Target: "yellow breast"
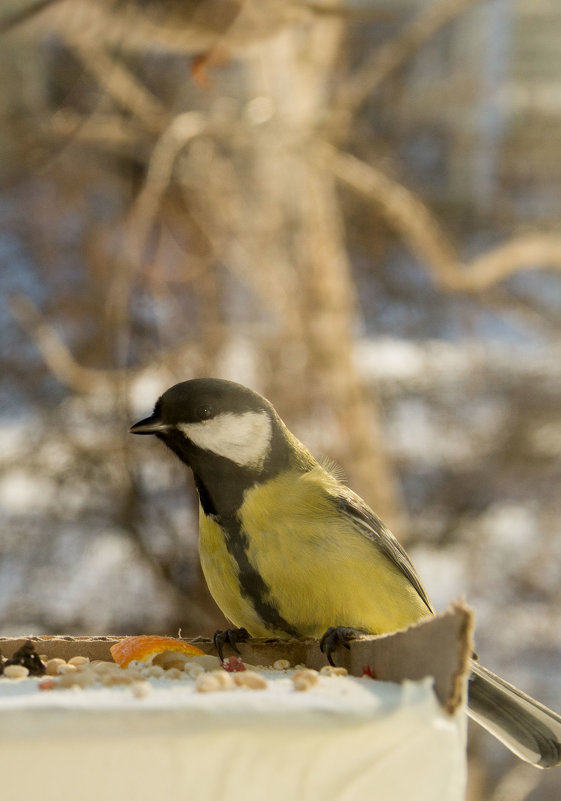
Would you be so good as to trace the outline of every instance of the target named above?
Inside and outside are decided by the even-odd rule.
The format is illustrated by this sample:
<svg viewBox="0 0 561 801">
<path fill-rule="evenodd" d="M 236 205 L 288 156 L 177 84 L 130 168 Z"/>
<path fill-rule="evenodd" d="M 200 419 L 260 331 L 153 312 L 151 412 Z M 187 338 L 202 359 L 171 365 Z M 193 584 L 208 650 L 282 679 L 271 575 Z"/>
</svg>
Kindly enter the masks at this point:
<svg viewBox="0 0 561 801">
<path fill-rule="evenodd" d="M 254 637 L 271 636 L 271 631 L 263 625 L 252 604 L 242 593 L 238 578 L 239 571 L 237 563 L 227 549 L 224 531 L 213 518 L 206 516 L 200 507 L 199 512 L 199 550 L 201 565 L 210 593 L 225 616 L 235 627 L 245 627 Z"/>
<path fill-rule="evenodd" d="M 325 489 L 337 491 L 337 481 L 319 468 L 304 474 L 296 472 L 286 473 L 247 491 L 238 515 L 247 540 L 248 559 L 262 577 L 269 590 L 267 600 L 301 636 L 321 636 L 329 626 L 341 625 L 376 633 L 384 633 L 405 627 L 430 613 L 409 580 L 392 561 L 337 510 Z M 201 562 L 211 593 L 226 616 L 237 626 L 245 626 L 252 636 L 271 636 L 275 632 L 263 625 L 250 602 L 240 591 L 237 566 L 226 546 L 222 530 L 214 521 L 201 515 L 200 542 Z"/>
</svg>

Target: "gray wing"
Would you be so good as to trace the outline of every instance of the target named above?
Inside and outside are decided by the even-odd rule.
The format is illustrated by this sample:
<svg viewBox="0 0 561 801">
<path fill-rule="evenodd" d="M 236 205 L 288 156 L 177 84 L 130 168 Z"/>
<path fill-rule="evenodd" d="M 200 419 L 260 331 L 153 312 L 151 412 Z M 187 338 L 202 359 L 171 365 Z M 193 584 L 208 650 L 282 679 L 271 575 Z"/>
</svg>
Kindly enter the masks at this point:
<svg viewBox="0 0 561 801">
<path fill-rule="evenodd" d="M 359 532 L 372 541 L 375 546 L 380 549 L 389 560 L 400 570 L 417 592 L 430 611 L 434 612 L 432 605 L 417 573 L 405 550 L 391 532 L 371 509 L 356 495 L 349 490 L 343 494 L 335 496 L 334 499 L 339 511 L 349 520 Z"/>
</svg>

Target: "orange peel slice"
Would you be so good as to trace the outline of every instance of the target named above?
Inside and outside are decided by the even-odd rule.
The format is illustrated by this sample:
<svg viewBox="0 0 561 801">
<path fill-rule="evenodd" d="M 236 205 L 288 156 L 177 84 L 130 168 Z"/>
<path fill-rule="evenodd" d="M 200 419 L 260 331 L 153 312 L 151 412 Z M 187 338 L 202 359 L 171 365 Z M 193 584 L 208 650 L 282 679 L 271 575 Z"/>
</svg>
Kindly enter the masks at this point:
<svg viewBox="0 0 561 801">
<path fill-rule="evenodd" d="M 176 652 L 191 657 L 204 655 L 204 651 L 186 642 L 170 637 L 155 635 L 138 635 L 124 638 L 110 647 L 110 652 L 115 662 L 125 669 L 132 661 L 151 662 L 154 657 L 165 652 Z"/>
</svg>

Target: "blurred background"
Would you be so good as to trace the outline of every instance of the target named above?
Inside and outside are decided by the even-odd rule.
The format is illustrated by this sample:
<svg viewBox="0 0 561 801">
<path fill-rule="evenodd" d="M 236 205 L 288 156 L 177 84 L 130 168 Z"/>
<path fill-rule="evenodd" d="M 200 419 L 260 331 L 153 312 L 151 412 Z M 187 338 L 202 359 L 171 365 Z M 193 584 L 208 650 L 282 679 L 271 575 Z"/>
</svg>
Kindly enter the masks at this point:
<svg viewBox="0 0 561 801">
<path fill-rule="evenodd" d="M 150 412 L 159 393 L 177 381 L 211 374 L 245 383 L 270 398 L 291 429 L 317 454 L 340 464 L 350 484 L 380 513 L 409 550 L 438 609 L 464 595 L 477 612 L 477 650 L 485 664 L 556 709 L 561 708 L 561 341 L 561 46 L 561 6 L 557 0 L 34 0 L 3 0 L 0 16 L 0 326 L 3 356 L 0 377 L 0 633 L 133 633 L 208 634 L 225 623 L 205 588 L 198 564 L 195 492 L 188 473 L 158 443 L 128 436 L 128 426 Z M 559 777 L 523 765 L 483 732 L 472 730 L 469 801 L 557 801 Z"/>
</svg>

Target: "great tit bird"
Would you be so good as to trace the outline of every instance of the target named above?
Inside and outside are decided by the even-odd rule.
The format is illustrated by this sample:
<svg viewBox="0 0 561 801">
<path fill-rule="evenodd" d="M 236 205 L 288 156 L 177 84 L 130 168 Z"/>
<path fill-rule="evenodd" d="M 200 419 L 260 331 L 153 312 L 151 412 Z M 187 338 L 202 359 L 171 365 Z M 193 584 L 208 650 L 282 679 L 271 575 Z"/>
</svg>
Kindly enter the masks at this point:
<svg viewBox="0 0 561 801">
<path fill-rule="evenodd" d="M 405 550 L 366 503 L 322 466 L 284 424 L 269 401 L 241 384 L 217 379 L 194 379 L 172 386 L 158 400 L 152 415 L 131 427 L 132 434 L 154 434 L 192 470 L 199 499 L 199 549 L 202 568 L 211 593 L 224 615 L 237 627 L 214 635 L 220 655 L 226 642 L 233 646 L 245 637 L 318 637 L 330 661 L 337 646 L 360 634 L 382 634 L 402 629 L 434 613 L 431 602 Z M 561 717 L 473 661 L 469 687 L 469 714 L 521 758 L 542 768 L 561 764 Z"/>
</svg>

